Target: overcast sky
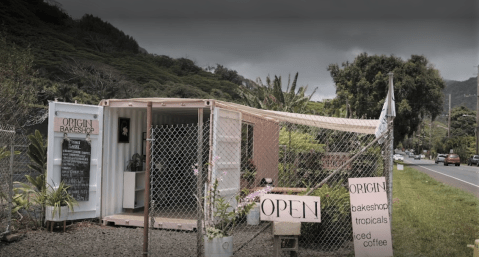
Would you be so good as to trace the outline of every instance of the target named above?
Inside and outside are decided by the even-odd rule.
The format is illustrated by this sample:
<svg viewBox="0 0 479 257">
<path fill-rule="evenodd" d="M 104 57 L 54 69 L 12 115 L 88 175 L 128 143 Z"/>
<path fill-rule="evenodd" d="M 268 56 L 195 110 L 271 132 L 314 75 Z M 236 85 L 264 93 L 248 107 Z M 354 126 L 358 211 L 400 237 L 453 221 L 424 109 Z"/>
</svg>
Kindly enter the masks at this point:
<svg viewBox="0 0 479 257">
<path fill-rule="evenodd" d="M 461 81 L 476 76 L 479 62 L 479 0 L 459 0 L 451 1 L 429 0 L 286 0 L 183 0 L 169 1 L 147 0 L 128 1 L 112 0 L 57 0 L 73 18 L 80 18 L 85 12 L 100 17 L 136 39 L 138 43 L 150 53 L 178 58 L 185 57 L 195 61 L 200 67 L 214 66 L 218 63 L 236 71 L 245 77 L 254 80 L 259 76 L 264 80 L 267 75 L 281 75 L 286 86 L 288 74 L 299 72 L 298 85 L 309 85 L 310 90 L 319 87 L 314 99 L 333 98 L 335 94 L 335 86 L 327 70 L 328 64 L 352 61 L 360 53 L 394 55 L 406 60 L 413 54 L 424 55 L 440 71 L 442 78 Z"/>
</svg>

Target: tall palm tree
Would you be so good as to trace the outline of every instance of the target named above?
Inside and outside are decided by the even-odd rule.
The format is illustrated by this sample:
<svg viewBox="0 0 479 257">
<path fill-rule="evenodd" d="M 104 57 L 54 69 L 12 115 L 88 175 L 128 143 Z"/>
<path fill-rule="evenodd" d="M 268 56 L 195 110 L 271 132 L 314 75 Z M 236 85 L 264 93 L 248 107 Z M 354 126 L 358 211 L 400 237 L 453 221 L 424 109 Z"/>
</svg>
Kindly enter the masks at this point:
<svg viewBox="0 0 479 257">
<path fill-rule="evenodd" d="M 281 76 L 274 76 L 274 80 L 271 80 L 269 74 L 266 78 L 266 83 L 265 85 L 259 77 L 256 81 L 258 85 L 256 89 L 252 92 L 248 90 L 243 89 L 239 92 L 242 98 L 244 104 L 253 107 L 263 109 L 281 111 L 287 112 L 304 113 L 307 104 L 315 93 L 317 89 L 316 87 L 308 97 L 306 93 L 308 86 L 300 87 L 296 91 L 298 74 L 297 72 L 291 84 L 290 76 L 288 76 L 288 82 L 286 92 L 282 92 L 282 81 Z"/>
</svg>

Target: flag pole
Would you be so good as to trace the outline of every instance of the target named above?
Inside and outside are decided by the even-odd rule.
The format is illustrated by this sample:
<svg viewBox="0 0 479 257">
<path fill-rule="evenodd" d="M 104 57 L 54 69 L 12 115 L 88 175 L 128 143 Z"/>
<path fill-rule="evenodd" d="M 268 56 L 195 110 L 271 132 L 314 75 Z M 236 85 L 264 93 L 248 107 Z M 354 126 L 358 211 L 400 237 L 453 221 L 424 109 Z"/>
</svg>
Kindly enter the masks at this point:
<svg viewBox="0 0 479 257">
<path fill-rule="evenodd" d="M 387 158 L 388 166 L 387 164 L 388 170 L 388 186 L 389 190 L 388 194 L 389 208 L 389 214 L 391 230 L 392 232 L 392 206 L 393 184 L 393 162 L 392 158 L 393 152 L 393 137 L 394 133 L 393 128 L 393 123 L 395 112 L 393 115 L 393 96 L 394 92 L 393 85 L 393 72 L 388 73 L 389 79 L 389 86 L 388 95 L 387 102 L 388 100 L 387 118 L 387 122 L 388 126 L 391 126 L 390 132 L 389 139 L 388 151 L 386 151 L 388 154 Z"/>
</svg>

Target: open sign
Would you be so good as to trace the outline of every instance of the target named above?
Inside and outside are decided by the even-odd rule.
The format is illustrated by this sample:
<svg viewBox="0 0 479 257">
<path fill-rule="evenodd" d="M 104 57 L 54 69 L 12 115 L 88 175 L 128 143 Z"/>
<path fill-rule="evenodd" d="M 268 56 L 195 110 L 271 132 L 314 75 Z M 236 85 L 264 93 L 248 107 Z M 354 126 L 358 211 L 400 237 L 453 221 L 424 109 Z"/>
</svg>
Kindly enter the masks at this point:
<svg viewBox="0 0 479 257">
<path fill-rule="evenodd" d="M 281 195 L 276 194 L 267 194 L 260 197 L 260 219 L 266 221 L 296 222 L 321 222 L 320 197 L 312 196 Z"/>
</svg>

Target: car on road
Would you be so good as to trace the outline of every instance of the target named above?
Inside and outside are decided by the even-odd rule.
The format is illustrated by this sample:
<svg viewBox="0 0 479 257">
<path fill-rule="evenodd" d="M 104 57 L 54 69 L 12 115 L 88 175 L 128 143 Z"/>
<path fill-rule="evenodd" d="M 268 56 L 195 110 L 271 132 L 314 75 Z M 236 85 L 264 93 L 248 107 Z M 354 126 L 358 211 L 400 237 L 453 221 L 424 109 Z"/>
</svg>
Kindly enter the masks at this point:
<svg viewBox="0 0 479 257">
<path fill-rule="evenodd" d="M 414 160 L 420 160 L 421 159 L 421 155 L 417 154 L 419 155 L 414 155 Z"/>
<path fill-rule="evenodd" d="M 467 165 L 470 166 L 474 165 L 479 166 L 479 155 L 474 155 L 470 157 L 467 162 Z"/>
<path fill-rule="evenodd" d="M 414 158 L 415 155 L 413 153 L 409 153 L 409 158 Z"/>
<path fill-rule="evenodd" d="M 394 154 L 393 157 L 394 160 L 397 161 L 404 161 L 404 159 L 403 155 L 399 154 Z"/>
<path fill-rule="evenodd" d="M 455 164 L 455 166 L 460 166 L 460 158 L 458 154 L 448 154 L 444 161 L 444 165 L 447 166 L 450 164 Z"/>
<path fill-rule="evenodd" d="M 437 158 L 435 159 L 435 163 L 438 164 L 439 162 L 443 162 L 444 164 L 444 161 L 447 156 L 446 154 L 438 154 Z"/>
<path fill-rule="evenodd" d="M 423 154 L 420 155 L 421 159 L 425 159 L 425 155 Z"/>
</svg>

